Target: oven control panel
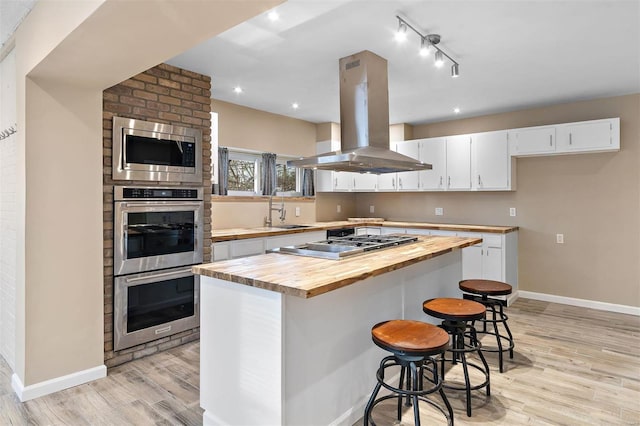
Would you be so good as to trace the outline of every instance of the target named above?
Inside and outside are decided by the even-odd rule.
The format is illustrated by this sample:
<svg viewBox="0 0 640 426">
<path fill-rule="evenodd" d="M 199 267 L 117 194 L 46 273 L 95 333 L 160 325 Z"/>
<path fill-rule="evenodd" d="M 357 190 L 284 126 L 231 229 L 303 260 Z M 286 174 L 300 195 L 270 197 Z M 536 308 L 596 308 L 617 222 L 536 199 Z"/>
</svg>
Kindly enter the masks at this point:
<svg viewBox="0 0 640 426">
<path fill-rule="evenodd" d="M 142 187 L 128 187 L 116 186 L 114 189 L 114 198 L 116 201 L 133 200 L 203 200 L 203 192 L 202 188 L 184 188 Z"/>
</svg>

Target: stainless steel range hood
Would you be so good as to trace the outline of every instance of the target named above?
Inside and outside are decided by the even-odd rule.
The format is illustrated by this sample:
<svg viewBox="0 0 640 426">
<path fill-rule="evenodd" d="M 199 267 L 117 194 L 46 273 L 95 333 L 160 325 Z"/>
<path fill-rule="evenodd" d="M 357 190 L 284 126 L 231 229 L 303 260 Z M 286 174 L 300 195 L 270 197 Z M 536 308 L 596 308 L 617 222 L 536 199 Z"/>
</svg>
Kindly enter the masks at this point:
<svg viewBox="0 0 640 426">
<path fill-rule="evenodd" d="M 366 50 L 359 53 L 340 59 L 340 103 L 341 150 L 311 157 L 288 161 L 288 166 L 293 167 L 378 174 L 431 169 L 431 165 L 393 151 L 389 150 L 389 114 L 387 60 Z"/>
</svg>

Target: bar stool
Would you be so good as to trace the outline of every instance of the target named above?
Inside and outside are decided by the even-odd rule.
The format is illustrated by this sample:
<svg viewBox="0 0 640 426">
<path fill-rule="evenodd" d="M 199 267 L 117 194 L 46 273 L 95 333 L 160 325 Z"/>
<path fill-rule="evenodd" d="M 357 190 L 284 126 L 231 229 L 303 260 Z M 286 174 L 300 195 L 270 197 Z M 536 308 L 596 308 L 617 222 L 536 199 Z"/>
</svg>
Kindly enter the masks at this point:
<svg viewBox="0 0 640 426">
<path fill-rule="evenodd" d="M 502 300 L 489 298 L 493 296 L 508 295 L 512 293 L 512 286 L 506 283 L 498 281 L 477 279 L 467 279 L 459 282 L 459 288 L 465 292 L 470 293 L 463 296 L 465 299 L 474 300 L 484 305 L 487 309 L 491 311 L 491 318 L 486 318 L 478 320 L 484 324 L 482 330 L 477 333 L 492 335 L 496 337 L 497 344 L 497 348 L 491 348 L 483 347 L 483 352 L 489 352 L 498 353 L 499 361 L 499 370 L 503 374 L 503 353 L 508 351 L 511 359 L 513 359 L 514 339 L 507 323 L 508 317 L 504 312 L 503 307 L 505 303 Z M 502 324 L 506 332 L 506 335 L 500 333 L 498 324 Z M 487 323 L 492 323 L 494 331 L 487 331 Z M 508 343 L 503 347 L 503 342 Z"/>
<path fill-rule="evenodd" d="M 393 354 L 382 359 L 376 374 L 377 378 L 377 383 L 366 406 L 364 416 L 364 425 L 375 424 L 371 417 L 372 410 L 379 403 L 390 398 L 397 398 L 397 420 L 401 420 L 402 400 L 407 397 L 407 406 L 413 405 L 415 426 L 420 426 L 419 401 L 422 401 L 438 409 L 445 416 L 448 425 L 453 425 L 453 412 L 450 404 L 442 388 L 443 382 L 438 373 L 437 356 L 442 356 L 449 345 L 449 335 L 437 326 L 418 321 L 404 320 L 391 320 L 376 324 L 371 331 L 373 341 L 376 345 Z M 385 382 L 385 369 L 395 366 L 401 366 L 398 388 Z M 429 400 L 425 396 L 438 391 L 447 408 L 447 412 L 440 406 L 433 401 Z M 393 393 L 376 399 L 382 386 Z M 431 384 L 427 389 L 423 388 L 425 379 Z M 432 374 L 432 378 L 425 377 L 425 370 Z M 402 387 L 406 376 L 406 388 Z"/>
<path fill-rule="evenodd" d="M 450 298 L 436 298 L 427 300 L 423 304 L 423 310 L 426 314 L 443 320 L 440 326 L 452 337 L 452 346 L 446 351 L 452 353 L 449 360 L 444 355 L 441 359 L 442 375 L 445 379 L 443 387 L 447 389 L 466 391 L 466 408 L 467 416 L 471 417 L 471 391 L 486 388 L 486 395 L 490 397 L 490 378 L 489 367 L 481 350 L 481 345 L 477 337 L 476 330 L 470 322 L 484 318 L 486 311 L 484 305 L 470 300 Z M 453 382 L 447 383 L 444 371 L 445 362 L 451 362 L 454 366 L 459 360 L 462 364 L 462 368 L 464 376 L 464 386 Z M 469 365 L 484 375 L 484 379 L 481 383 L 472 385 L 469 376 Z M 466 354 L 474 352 L 478 354 L 483 366 L 467 361 Z"/>
</svg>

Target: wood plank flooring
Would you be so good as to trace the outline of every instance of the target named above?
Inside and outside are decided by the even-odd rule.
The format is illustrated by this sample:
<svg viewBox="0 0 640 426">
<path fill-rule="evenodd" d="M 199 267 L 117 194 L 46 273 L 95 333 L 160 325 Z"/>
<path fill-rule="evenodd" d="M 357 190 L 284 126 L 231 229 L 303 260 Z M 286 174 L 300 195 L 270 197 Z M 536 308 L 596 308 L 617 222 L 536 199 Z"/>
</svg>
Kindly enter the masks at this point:
<svg viewBox="0 0 640 426">
<path fill-rule="evenodd" d="M 473 418 L 466 417 L 462 393 L 449 391 L 448 396 L 454 408 L 456 425 L 640 425 L 640 317 L 519 298 L 507 311 L 516 343 L 514 360 L 505 359 L 505 372 L 500 374 L 497 369 L 497 354 L 487 355 L 491 370 L 491 396 L 487 398 L 483 391 L 475 391 L 472 396 Z M 106 378 L 24 403 L 18 401 L 10 387 L 11 370 L 0 357 L 0 425 L 202 425 L 202 411 L 199 407 L 199 342 L 194 342 L 110 369 Z M 395 406 L 391 403 L 377 407 L 374 419 L 379 426 L 394 424 Z M 425 406 L 422 414 L 423 424 L 444 424 L 431 408 Z M 401 424 L 413 424 L 413 411 L 406 411 Z M 362 419 L 353 425 L 362 425 Z"/>
</svg>

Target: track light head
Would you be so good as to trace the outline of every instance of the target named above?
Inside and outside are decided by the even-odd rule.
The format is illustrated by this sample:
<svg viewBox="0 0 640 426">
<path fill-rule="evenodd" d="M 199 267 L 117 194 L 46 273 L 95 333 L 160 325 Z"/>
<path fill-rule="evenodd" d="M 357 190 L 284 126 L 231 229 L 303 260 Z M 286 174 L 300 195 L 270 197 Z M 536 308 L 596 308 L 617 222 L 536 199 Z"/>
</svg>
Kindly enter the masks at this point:
<svg viewBox="0 0 640 426">
<path fill-rule="evenodd" d="M 456 78 L 459 77 L 459 64 L 455 63 L 453 63 L 453 65 L 451 67 L 451 76 L 452 78 Z"/>
<path fill-rule="evenodd" d="M 437 68 L 441 68 L 444 64 L 444 60 L 442 52 L 438 50 L 435 54 L 435 65 Z"/>
<path fill-rule="evenodd" d="M 397 33 L 396 31 L 395 37 L 396 41 L 401 42 L 402 42 L 406 41 L 407 37 L 408 28 L 406 24 L 406 23 L 399 19 L 399 23 Z"/>
<path fill-rule="evenodd" d="M 430 43 L 428 39 L 423 37 L 421 40 L 421 42 L 420 55 L 424 57 L 428 56 L 430 53 Z"/>
</svg>

